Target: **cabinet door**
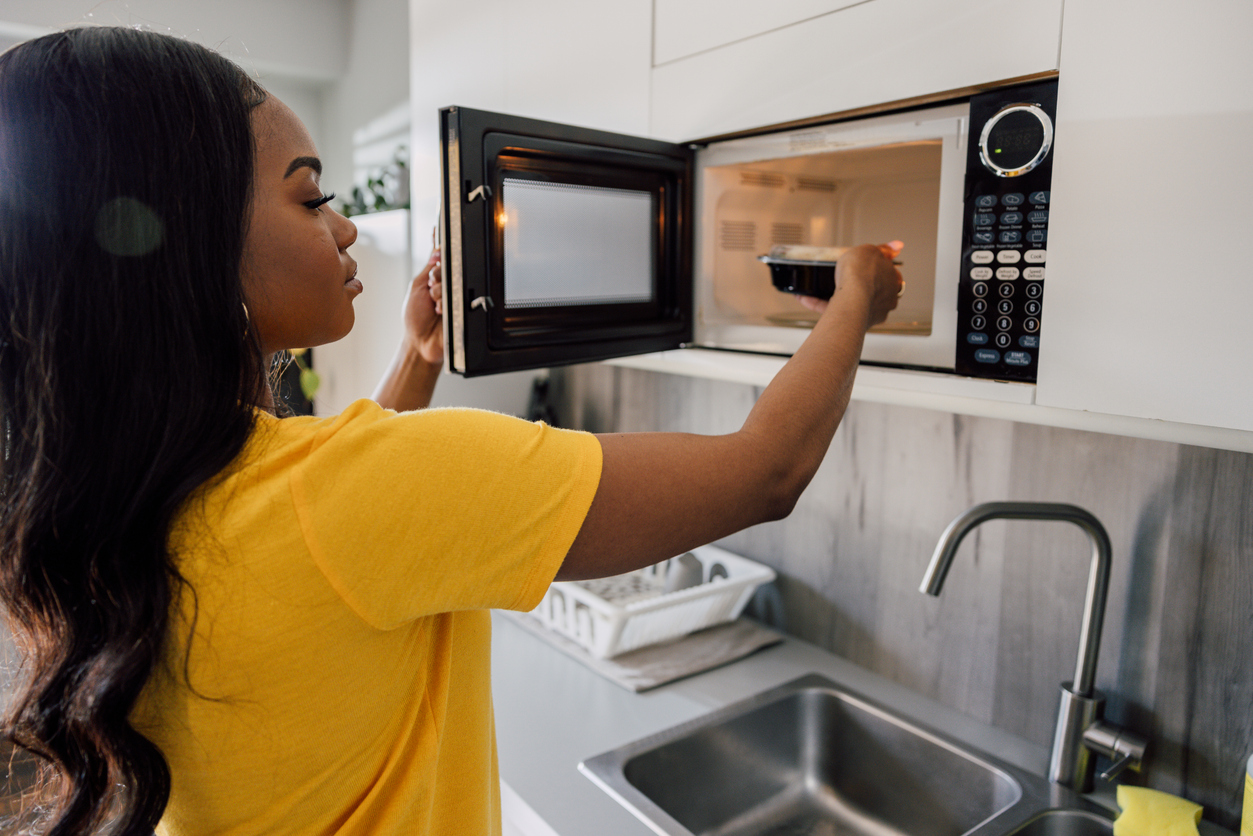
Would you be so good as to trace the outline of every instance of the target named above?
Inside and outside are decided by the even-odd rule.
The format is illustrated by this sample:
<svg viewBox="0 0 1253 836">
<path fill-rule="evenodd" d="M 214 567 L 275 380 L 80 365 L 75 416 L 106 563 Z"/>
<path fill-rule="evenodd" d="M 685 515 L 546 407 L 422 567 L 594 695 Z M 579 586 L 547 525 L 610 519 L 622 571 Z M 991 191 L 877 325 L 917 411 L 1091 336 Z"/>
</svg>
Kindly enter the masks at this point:
<svg viewBox="0 0 1253 836">
<path fill-rule="evenodd" d="M 762 3 L 758 0 L 654 0 L 654 20 L 653 63 L 660 65 L 782 28 L 795 25 L 859 3 L 864 0 L 787 0 L 783 2 Z"/>
<path fill-rule="evenodd" d="M 659 0 L 655 22 L 657 55 L 652 75 L 652 135 L 674 140 L 708 137 L 1052 71 L 1057 67 L 1062 0 L 870 0 L 843 8 L 843 0 L 794 0 L 766 5 L 778 8 L 773 18 L 762 10 L 747 19 L 760 25 L 785 24 L 693 55 L 671 45 L 687 40 L 695 46 L 708 43 L 710 29 L 717 39 L 742 32 L 724 20 L 740 5 L 707 0 Z M 687 12 L 683 17 L 662 14 L 675 3 Z M 807 19 L 795 17 L 824 7 L 834 9 Z M 706 24 L 692 11 L 703 7 Z M 685 56 L 664 61 L 660 58 L 682 52 Z"/>
<path fill-rule="evenodd" d="M 1253 172 L 1248 141 L 1253 135 L 1253 54 L 1247 35 L 1253 31 L 1253 3 L 1227 1 L 1153 4 L 1152 9 L 1133 10 L 1119 0 L 1067 0 L 1059 87 L 1045 331 L 1036 402 L 1042 405 L 1253 431 L 1253 288 L 1245 256 L 1253 220 Z"/>
</svg>

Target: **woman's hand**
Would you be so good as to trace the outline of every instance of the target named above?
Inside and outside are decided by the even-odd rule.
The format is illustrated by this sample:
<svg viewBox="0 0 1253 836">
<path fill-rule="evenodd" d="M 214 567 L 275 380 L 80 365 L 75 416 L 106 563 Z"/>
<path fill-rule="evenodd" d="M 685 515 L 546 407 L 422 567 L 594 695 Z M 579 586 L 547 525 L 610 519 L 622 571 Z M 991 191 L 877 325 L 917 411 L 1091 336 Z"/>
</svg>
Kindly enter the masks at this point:
<svg viewBox="0 0 1253 836">
<path fill-rule="evenodd" d="M 890 312 L 895 309 L 904 290 L 904 282 L 900 272 L 891 262 L 901 254 L 904 244 L 898 240 L 877 246 L 863 245 L 850 250 L 837 261 L 835 286 L 837 292 L 851 283 L 861 285 L 870 298 L 870 313 L 867 327 L 882 323 Z M 825 312 L 829 301 L 814 297 L 797 296 L 804 307 L 819 313 Z"/>
<path fill-rule="evenodd" d="M 442 312 L 442 275 L 440 250 L 436 247 L 432 251 L 424 268 L 411 282 L 403 311 L 406 340 L 425 362 L 434 365 L 443 364 L 444 355 L 444 342 Z"/>
<path fill-rule="evenodd" d="M 374 393 L 374 400 L 382 406 L 399 411 L 422 409 L 429 405 L 444 361 L 444 341 L 442 311 L 442 277 L 439 247 L 433 247 L 425 267 L 412 281 L 403 308 L 404 336 L 389 367 Z"/>
</svg>

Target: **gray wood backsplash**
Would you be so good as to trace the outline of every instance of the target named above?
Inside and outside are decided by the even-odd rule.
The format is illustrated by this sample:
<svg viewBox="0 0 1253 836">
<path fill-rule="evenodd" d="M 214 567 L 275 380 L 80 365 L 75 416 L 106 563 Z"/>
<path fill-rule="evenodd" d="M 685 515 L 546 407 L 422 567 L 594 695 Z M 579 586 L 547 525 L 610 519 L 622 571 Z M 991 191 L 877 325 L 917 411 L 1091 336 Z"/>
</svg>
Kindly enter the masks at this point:
<svg viewBox="0 0 1253 836">
<path fill-rule="evenodd" d="M 963 542 L 940 598 L 924 597 L 917 588 L 939 534 L 953 517 L 974 503 L 1005 499 L 1066 502 L 1085 507 L 1104 522 L 1113 543 L 1113 569 L 1096 682 L 1108 699 L 1106 716 L 1153 741 L 1145 772 L 1131 780 L 1190 798 L 1206 807 L 1206 818 L 1234 830 L 1239 822 L 1245 762 L 1253 747 L 1253 455 L 892 406 L 854 402 L 822 466 L 790 518 L 740 532 L 720 544 L 777 569 L 788 631 L 980 720 L 1044 745 L 1050 745 L 1060 682 L 1073 677 L 1090 552 L 1084 533 L 1068 523 L 997 521 L 983 525 Z M 712 434 L 737 430 L 761 391 L 753 387 L 588 364 L 553 372 L 552 395 L 563 425 L 597 431 L 669 430 Z"/>
</svg>

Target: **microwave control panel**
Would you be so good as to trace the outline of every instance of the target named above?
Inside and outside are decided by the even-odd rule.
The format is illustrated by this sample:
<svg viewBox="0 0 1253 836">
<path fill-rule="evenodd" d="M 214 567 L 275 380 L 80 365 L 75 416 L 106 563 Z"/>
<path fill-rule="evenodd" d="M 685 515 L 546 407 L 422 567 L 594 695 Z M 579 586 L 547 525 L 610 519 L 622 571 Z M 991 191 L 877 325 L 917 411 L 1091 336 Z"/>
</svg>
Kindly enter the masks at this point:
<svg viewBox="0 0 1253 836">
<path fill-rule="evenodd" d="M 1034 382 L 1037 376 L 1046 271 L 1053 137 L 1057 81 L 1047 81 L 973 96 L 970 105 L 970 132 L 967 154 L 961 271 L 959 283 L 955 371 L 974 377 Z"/>
</svg>

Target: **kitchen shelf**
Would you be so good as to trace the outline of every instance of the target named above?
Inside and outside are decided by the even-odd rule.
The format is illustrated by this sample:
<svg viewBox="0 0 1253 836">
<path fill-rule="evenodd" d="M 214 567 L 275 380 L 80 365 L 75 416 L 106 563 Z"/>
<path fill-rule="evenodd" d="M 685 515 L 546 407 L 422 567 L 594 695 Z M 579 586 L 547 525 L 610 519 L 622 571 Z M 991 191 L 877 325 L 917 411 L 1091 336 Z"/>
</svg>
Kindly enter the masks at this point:
<svg viewBox="0 0 1253 836">
<path fill-rule="evenodd" d="M 949 374 L 895 369 L 864 365 L 859 369 L 852 393 L 853 400 L 929 409 L 959 414 L 1245 452 L 1253 452 L 1253 432 L 1052 407 L 1035 404 L 1035 385 L 978 379 Z M 745 384 L 766 387 L 789 358 L 778 356 L 691 348 L 606 360 L 605 364 L 627 368 Z"/>
</svg>

